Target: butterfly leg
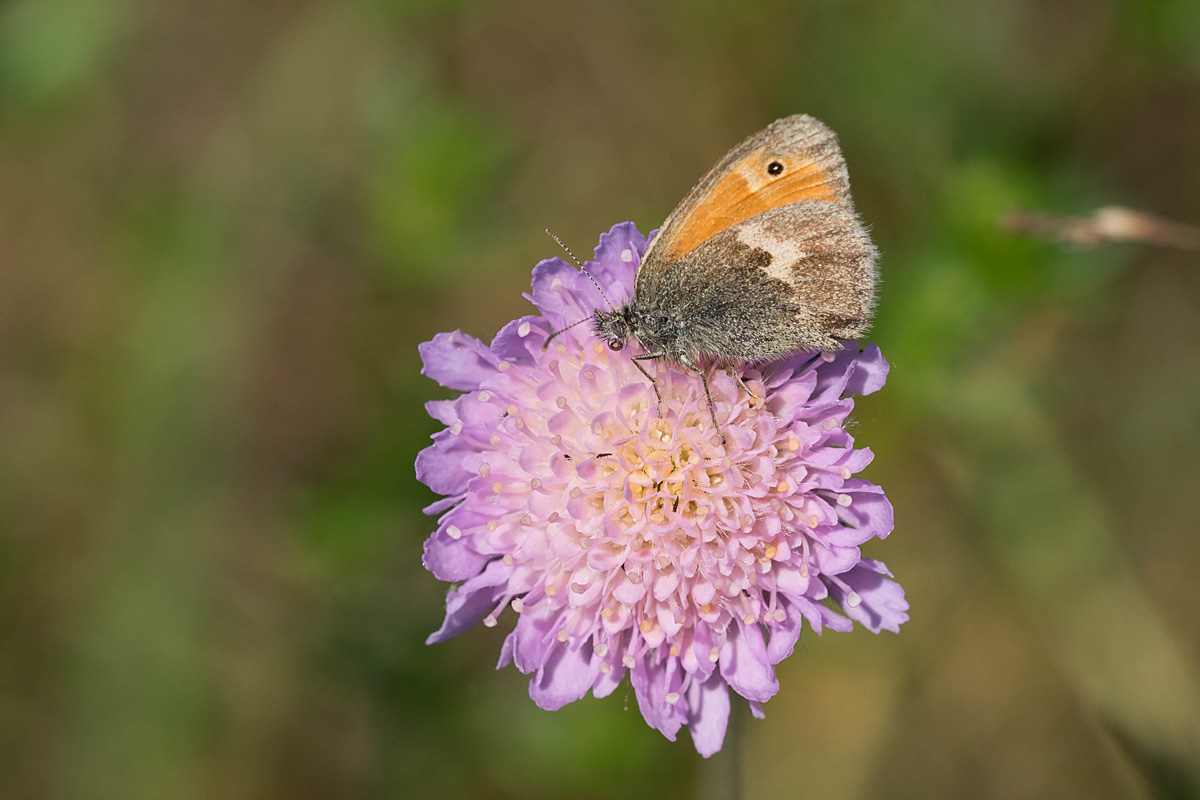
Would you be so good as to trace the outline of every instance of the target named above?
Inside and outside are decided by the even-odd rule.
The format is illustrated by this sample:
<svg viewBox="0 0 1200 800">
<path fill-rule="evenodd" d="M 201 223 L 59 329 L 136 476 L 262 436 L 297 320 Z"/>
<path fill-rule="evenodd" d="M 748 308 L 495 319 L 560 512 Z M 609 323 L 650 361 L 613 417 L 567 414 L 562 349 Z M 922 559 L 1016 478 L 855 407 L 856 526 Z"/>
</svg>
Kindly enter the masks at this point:
<svg viewBox="0 0 1200 800">
<path fill-rule="evenodd" d="M 705 371 L 703 370 L 687 359 L 681 359 L 681 363 L 686 367 L 696 372 L 701 377 L 713 424 L 721 438 L 722 444 L 727 442 L 726 438 L 715 415 L 715 404 L 712 398 Z"/>
<path fill-rule="evenodd" d="M 743 377 L 740 371 L 733 367 L 729 367 L 728 374 L 735 379 L 739 386 L 752 398 L 758 400 L 763 398 L 753 392 L 744 381 Z"/>
<path fill-rule="evenodd" d="M 643 366 L 639 362 L 645 360 L 655 360 L 663 357 L 664 353 L 656 353 L 654 354 L 645 354 L 638 356 L 633 356 L 631 359 L 634 365 L 649 381 L 654 391 L 656 397 L 657 405 L 661 406 L 663 401 L 655 380 Z"/>
</svg>

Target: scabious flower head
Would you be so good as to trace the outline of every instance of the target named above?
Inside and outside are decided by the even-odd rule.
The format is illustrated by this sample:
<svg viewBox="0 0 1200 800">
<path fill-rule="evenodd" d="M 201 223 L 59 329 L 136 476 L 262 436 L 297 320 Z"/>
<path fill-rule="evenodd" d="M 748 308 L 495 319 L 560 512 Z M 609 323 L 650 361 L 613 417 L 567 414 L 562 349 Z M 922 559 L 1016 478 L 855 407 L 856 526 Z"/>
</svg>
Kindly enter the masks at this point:
<svg viewBox="0 0 1200 800">
<path fill-rule="evenodd" d="M 778 689 L 773 666 L 791 654 L 805 620 L 814 629 L 850 630 L 853 620 L 872 631 L 893 630 L 907 619 L 905 596 L 882 563 L 860 556 L 859 545 L 892 530 L 892 508 L 878 486 L 854 477 L 872 459 L 869 449 L 856 448 L 845 426 L 855 395 L 876 391 L 886 378 L 887 365 L 877 348 L 849 342 L 836 353 L 803 354 L 743 372 L 753 398 L 720 369 L 707 372 L 720 430 L 714 429 L 700 376 L 677 367 L 650 362 L 663 402 L 631 360 L 630 350 L 610 351 L 582 324 L 544 345 L 549 334 L 587 317 L 605 302 L 588 278 L 558 258 L 537 264 L 529 298 L 542 314 L 513 320 L 488 345 L 460 332 L 439 335 L 421 347 L 425 374 L 461 396 L 428 404 L 429 413 L 446 426 L 417 457 L 417 477 L 445 498 L 425 510 L 440 517 L 438 528 L 425 544 L 424 564 L 438 579 L 461 583 L 449 592 L 445 622 L 427 641 L 439 643 L 477 624 L 516 618 L 499 660 L 532 675 L 529 694 L 540 707 L 554 710 L 591 692 L 599 698 L 612 692 L 628 673 L 643 717 L 672 741 L 684 723 L 704 757 L 721 749 L 730 709 L 729 688 L 750 701 L 755 714 Z M 629 298 L 646 239 L 628 222 L 603 235 L 588 269 L 614 304 Z"/>
</svg>

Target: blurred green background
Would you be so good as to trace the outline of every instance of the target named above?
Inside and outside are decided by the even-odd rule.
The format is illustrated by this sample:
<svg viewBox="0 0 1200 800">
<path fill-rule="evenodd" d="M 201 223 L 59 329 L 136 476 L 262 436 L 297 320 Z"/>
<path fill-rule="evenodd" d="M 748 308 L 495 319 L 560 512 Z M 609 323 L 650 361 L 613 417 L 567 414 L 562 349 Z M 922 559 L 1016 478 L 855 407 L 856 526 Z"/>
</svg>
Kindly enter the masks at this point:
<svg viewBox="0 0 1200 800">
<path fill-rule="evenodd" d="M 417 343 L 457 326 L 483 338 L 528 308 L 520 295 L 537 260 L 558 254 L 545 226 L 583 253 L 618 220 L 653 228 L 727 147 L 781 115 L 808 111 L 840 133 L 860 210 L 883 252 L 882 302 L 873 335 L 894 367 L 886 390 L 859 403 L 858 438 L 878 454 L 868 473 L 896 504 L 896 533 L 867 552 L 888 562 L 908 591 L 912 618 L 900 635 L 812 635 L 779 670 L 783 690 L 747 729 L 741 750 L 745 796 L 847 798 L 1192 798 L 1200 791 L 1200 254 L 1135 246 L 1081 251 L 1007 234 L 1000 220 L 1017 207 L 1081 214 L 1111 202 L 1200 223 L 1200 3 L 1063 0 L 587 3 L 364 0 L 10 0 L 0 3 L 0 796 L 7 798 L 688 798 L 703 788 L 691 742 L 669 743 L 642 722 L 630 690 L 549 713 L 535 709 L 516 670 L 493 671 L 506 623 L 430 648 L 422 640 L 440 624 L 445 590 L 419 563 L 430 493 L 413 480 L 413 458 L 435 428 L 421 404 L 446 392 L 418 375 Z"/>
</svg>

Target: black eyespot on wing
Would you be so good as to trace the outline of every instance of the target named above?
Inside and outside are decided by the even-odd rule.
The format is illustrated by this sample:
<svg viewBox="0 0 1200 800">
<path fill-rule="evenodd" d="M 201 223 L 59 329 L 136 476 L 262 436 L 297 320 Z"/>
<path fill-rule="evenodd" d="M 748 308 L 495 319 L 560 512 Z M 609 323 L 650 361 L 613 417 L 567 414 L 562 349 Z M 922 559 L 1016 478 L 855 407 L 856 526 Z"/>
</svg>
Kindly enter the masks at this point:
<svg viewBox="0 0 1200 800">
<path fill-rule="evenodd" d="M 784 168 L 783 164 L 778 161 L 772 161 L 767 168 L 768 173 L 772 175 L 778 175 L 782 173 Z"/>
</svg>

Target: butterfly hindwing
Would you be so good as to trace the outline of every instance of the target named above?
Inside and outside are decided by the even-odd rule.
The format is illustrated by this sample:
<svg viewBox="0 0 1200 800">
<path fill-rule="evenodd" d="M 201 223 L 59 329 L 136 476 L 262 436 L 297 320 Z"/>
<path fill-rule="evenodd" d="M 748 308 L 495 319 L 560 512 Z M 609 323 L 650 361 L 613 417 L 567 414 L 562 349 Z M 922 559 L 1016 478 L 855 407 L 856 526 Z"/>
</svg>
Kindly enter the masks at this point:
<svg viewBox="0 0 1200 800">
<path fill-rule="evenodd" d="M 650 315 L 686 320 L 688 336 L 701 354 L 719 354 L 734 360 L 766 360 L 801 349 L 837 350 L 841 339 L 855 338 L 867 328 L 874 301 L 876 251 L 854 213 L 843 205 L 807 200 L 764 212 L 720 232 L 679 260 L 666 265 L 654 275 L 653 290 L 642 297 L 643 306 Z"/>
</svg>

